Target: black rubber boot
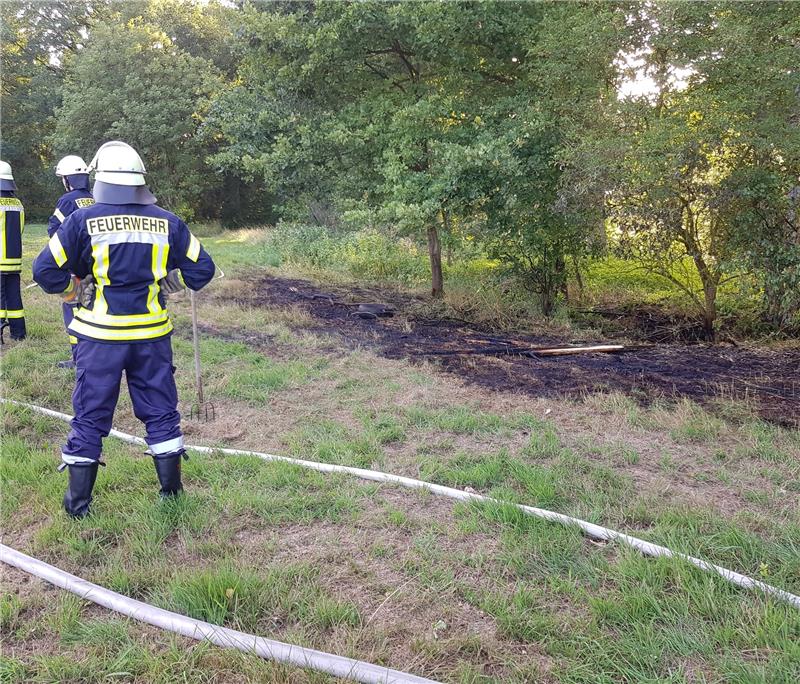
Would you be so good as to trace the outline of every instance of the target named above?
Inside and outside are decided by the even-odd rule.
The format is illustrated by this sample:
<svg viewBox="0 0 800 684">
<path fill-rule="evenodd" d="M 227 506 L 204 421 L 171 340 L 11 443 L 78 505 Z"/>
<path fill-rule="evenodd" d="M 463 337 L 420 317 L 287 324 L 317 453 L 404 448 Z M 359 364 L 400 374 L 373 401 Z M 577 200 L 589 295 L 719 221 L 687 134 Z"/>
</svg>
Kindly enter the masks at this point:
<svg viewBox="0 0 800 684">
<path fill-rule="evenodd" d="M 60 369 L 74 369 L 76 366 L 75 362 L 71 359 L 57 362 L 56 367 Z"/>
<path fill-rule="evenodd" d="M 185 455 L 184 450 L 161 456 L 152 456 L 159 481 L 161 485 L 160 496 L 164 498 L 177 495 L 183 490 L 181 479 L 181 460 Z"/>
<path fill-rule="evenodd" d="M 63 506 L 68 515 L 77 519 L 83 518 L 88 515 L 92 498 L 91 494 L 95 483 L 99 463 L 84 465 L 77 464 L 68 466 L 69 476 L 69 484 L 63 500 Z"/>
</svg>

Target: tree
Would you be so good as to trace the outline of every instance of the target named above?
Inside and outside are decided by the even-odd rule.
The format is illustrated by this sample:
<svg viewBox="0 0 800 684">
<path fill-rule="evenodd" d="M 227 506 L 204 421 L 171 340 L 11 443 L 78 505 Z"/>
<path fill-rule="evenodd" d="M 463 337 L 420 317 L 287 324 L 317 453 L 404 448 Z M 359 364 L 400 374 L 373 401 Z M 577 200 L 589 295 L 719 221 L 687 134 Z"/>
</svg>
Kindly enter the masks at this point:
<svg viewBox="0 0 800 684">
<path fill-rule="evenodd" d="M 795 61 L 798 19 L 785 3 L 714 3 L 638 5 L 628 16 L 638 40 L 644 73 L 654 79 L 655 90 L 622 102 L 608 112 L 606 128 L 596 129 L 570 155 L 583 181 L 602 192 L 616 244 L 625 254 L 635 256 L 648 268 L 671 281 L 688 296 L 701 314 L 708 339 L 715 339 L 716 301 L 720 286 L 741 273 L 743 251 L 758 255 L 750 264 L 765 268 L 763 245 L 751 241 L 749 251 L 743 245 L 758 232 L 750 230 L 742 219 L 742 201 L 757 189 L 747 184 L 766 173 L 774 178 L 785 195 L 789 178 L 798 174 L 797 94 L 800 83 Z M 770 226 L 779 224 L 778 204 L 766 198 L 761 211 L 768 211 Z"/>
<path fill-rule="evenodd" d="M 731 175 L 742 151 L 733 135 L 725 136 L 684 98 L 676 96 L 680 103 L 670 103 L 656 119 L 647 119 L 647 127 L 637 131 L 622 150 L 614 183 L 607 197 L 609 219 L 615 231 L 615 243 L 624 255 L 636 258 L 651 271 L 669 280 L 688 296 L 702 316 L 706 336 L 710 341 L 715 338 L 716 301 L 720 286 L 728 279 L 736 277 L 730 216 L 720 210 L 719 197 L 721 183 Z"/>
<path fill-rule="evenodd" d="M 371 207 L 384 222 L 426 241 L 430 258 L 432 295 L 442 296 L 441 236 L 460 216 L 484 224 L 483 231 L 500 256 L 514 254 L 514 264 L 547 263 L 547 268 L 527 268 L 529 283 L 562 282 L 565 270 L 555 279 L 546 274 L 564 264 L 564 250 L 578 246 L 573 237 L 554 237 L 566 224 L 555 208 L 558 172 L 559 116 L 567 112 L 578 122 L 580 109 L 603 88 L 616 48 L 609 52 L 609 33 L 598 30 L 597 10 L 585 5 L 575 9 L 580 31 L 568 20 L 558 40 L 595 35 L 603 37 L 580 49 L 571 66 L 590 61 L 603 67 L 587 71 L 591 85 L 575 95 L 554 84 L 567 75 L 563 59 L 573 53 L 545 35 L 570 16 L 566 9 L 529 3 L 344 3 L 320 2 L 251 7 L 244 12 L 244 31 L 250 46 L 240 68 L 240 83 L 217 100 L 211 114 L 224 141 L 214 162 L 265 178 L 283 202 L 285 213 L 297 215 L 311 204 L 336 204 L 340 210 L 357 205 Z M 550 311 L 551 285 L 543 296 Z M 535 159 L 531 151 L 549 156 Z M 522 241 L 513 237 L 529 231 Z"/>
<path fill-rule="evenodd" d="M 127 24 L 105 23 L 94 26 L 84 48 L 70 59 L 64 87 L 64 102 L 58 113 L 56 129 L 51 139 L 54 149 L 60 154 L 78 150 L 87 155 L 108 139 L 122 139 L 134 146 L 145 160 L 150 173 L 148 181 L 164 205 L 190 218 L 203 203 L 205 195 L 220 184 L 209 173 L 204 163 L 206 149 L 197 135 L 206 103 L 221 84 L 220 76 L 213 64 L 202 58 L 192 56 L 180 49 L 158 28 L 139 20 L 133 20 Z"/>
<path fill-rule="evenodd" d="M 734 122 L 742 152 L 741 162 L 720 187 L 721 210 L 728 215 L 733 226 L 737 265 L 757 275 L 763 289 L 765 314 L 769 323 L 779 328 L 800 326 L 800 192 L 800 73 L 797 67 L 798 36 L 800 32 L 800 14 L 792 3 L 736 3 L 723 5 L 715 18 L 715 41 L 718 53 L 731 55 L 729 59 L 715 59 L 704 70 L 704 87 L 715 94 Z"/>
<path fill-rule="evenodd" d="M 49 215 L 61 190 L 53 174 L 54 160 L 48 137 L 55 127 L 54 110 L 60 105 L 65 59 L 82 47 L 86 30 L 107 10 L 104 2 L 74 3 L 63 0 L 3 2 L 3 19 L 0 29 L 2 41 L 2 79 L 0 89 L 0 106 L 2 113 L 2 157 L 11 164 L 29 216 L 39 219 Z"/>
</svg>

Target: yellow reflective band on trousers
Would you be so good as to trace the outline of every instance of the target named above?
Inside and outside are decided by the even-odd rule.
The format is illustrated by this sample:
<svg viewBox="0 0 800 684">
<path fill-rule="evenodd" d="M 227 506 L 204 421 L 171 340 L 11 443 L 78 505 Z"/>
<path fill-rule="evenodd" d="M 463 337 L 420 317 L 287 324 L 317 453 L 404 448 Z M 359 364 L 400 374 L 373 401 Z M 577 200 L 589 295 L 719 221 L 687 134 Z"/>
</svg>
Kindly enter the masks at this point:
<svg viewBox="0 0 800 684">
<path fill-rule="evenodd" d="M 97 340 L 116 341 L 122 342 L 155 339 L 169 334 L 173 329 L 172 323 L 168 318 L 164 324 L 152 327 L 138 327 L 126 328 L 122 327 L 113 329 L 98 327 L 87 323 L 81 320 L 76 312 L 76 316 L 67 328 L 70 332 Z"/>
<path fill-rule="evenodd" d="M 13 319 L 20 318 L 24 318 L 24 309 L 14 310 L 6 310 L 0 309 L 0 318 Z"/>
</svg>

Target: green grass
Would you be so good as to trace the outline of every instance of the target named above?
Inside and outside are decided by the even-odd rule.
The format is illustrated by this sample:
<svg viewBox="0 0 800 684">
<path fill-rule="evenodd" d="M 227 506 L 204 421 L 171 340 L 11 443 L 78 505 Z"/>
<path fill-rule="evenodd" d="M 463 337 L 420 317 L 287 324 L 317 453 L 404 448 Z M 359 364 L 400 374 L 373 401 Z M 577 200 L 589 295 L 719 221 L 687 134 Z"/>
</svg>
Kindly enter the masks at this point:
<svg viewBox="0 0 800 684">
<path fill-rule="evenodd" d="M 269 632 L 276 624 L 303 621 L 306 626 L 319 630 L 330 629 L 341 624 L 356 627 L 361 621 L 357 608 L 353 604 L 337 601 L 326 595 L 318 583 L 320 569 L 300 563 L 271 569 L 268 573 L 261 575 L 238 566 L 230 566 L 183 575 L 174 579 L 158 602 L 164 607 L 214 624 L 230 626 L 246 632 Z M 270 624 L 265 624 L 265 615 L 268 619 Z"/>
<path fill-rule="evenodd" d="M 405 420 L 412 426 L 419 429 L 432 429 L 460 434 L 499 433 L 526 428 L 530 429 L 539 425 L 540 421 L 532 416 L 524 414 L 513 414 L 507 417 L 485 412 L 475 407 L 460 405 L 434 408 L 422 405 L 415 405 L 404 408 L 403 412 Z"/>
<path fill-rule="evenodd" d="M 59 512 L 66 476 L 54 470 L 67 426 L 22 409 L 3 406 L 0 521 L 9 544 L 119 592 L 219 624 L 396 667 L 446 682 L 558 682 L 602 684 L 621 682 L 792 682 L 800 680 L 800 614 L 784 604 L 738 588 L 674 559 L 646 559 L 618 544 L 592 543 L 574 529 L 531 518 L 510 505 L 454 504 L 424 493 L 393 489 L 244 456 L 194 454 L 184 465 L 185 497 L 160 502 L 152 462 L 137 449 L 109 438 L 103 447 L 108 466 L 99 472 L 92 517 L 71 522 Z M 800 594 L 800 511 L 793 503 L 800 488 L 799 433 L 763 423 L 739 408 L 718 416 L 687 402 L 645 407 L 620 394 L 587 399 L 585 404 L 515 398 L 515 409 L 500 411 L 490 396 L 449 382 L 426 367 L 381 361 L 362 352 L 331 354 L 331 341 L 308 338 L 301 313 L 289 310 L 249 309 L 219 290 L 203 307 L 221 333 L 258 333 L 250 343 L 204 333 L 201 346 L 206 392 L 218 405 L 217 423 L 191 426 L 190 442 L 287 452 L 300 458 L 386 470 L 582 517 L 715 562 Z M 0 681 L 263 682 L 325 682 L 331 679 L 157 632 L 34 581 L 21 585 L 12 576 L 0 595 Z M 68 411 L 72 375 L 52 368 L 67 353 L 57 303 L 36 289 L 25 291 L 31 334 L 29 341 L 2 350 L 3 389 L 8 396 Z M 218 234 L 203 240 L 233 281 L 270 256 L 262 233 Z M 177 300 L 176 374 L 182 398 L 192 397 L 191 351 L 185 303 Z M 124 397 L 116 422 L 141 433 Z M 40 227 L 30 230 L 25 258 L 45 243 Z"/>
<path fill-rule="evenodd" d="M 380 443 L 372 434 L 361 435 L 350 430 L 345 426 L 332 420 L 323 418 L 302 427 L 288 437 L 287 441 L 290 451 L 293 455 L 317 461 L 366 468 L 379 465 L 383 459 Z"/>
</svg>

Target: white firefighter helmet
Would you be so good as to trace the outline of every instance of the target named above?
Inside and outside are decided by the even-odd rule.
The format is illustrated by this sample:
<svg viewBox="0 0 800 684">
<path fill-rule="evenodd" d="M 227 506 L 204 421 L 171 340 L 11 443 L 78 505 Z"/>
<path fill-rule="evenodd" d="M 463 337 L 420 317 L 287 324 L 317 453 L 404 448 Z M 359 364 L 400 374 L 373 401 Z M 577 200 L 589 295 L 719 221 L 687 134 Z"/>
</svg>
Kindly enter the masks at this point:
<svg viewBox="0 0 800 684">
<path fill-rule="evenodd" d="M 4 161 L 0 161 L 0 190 L 7 191 L 16 191 L 16 185 L 13 176 L 11 165 Z"/>
<path fill-rule="evenodd" d="M 5 180 L 12 181 L 14 180 L 10 164 L 4 161 L 0 161 L 0 179 Z"/>
<path fill-rule="evenodd" d="M 134 148 L 121 141 L 111 141 L 102 145 L 98 150 L 88 168 L 95 171 L 95 180 L 113 185 L 132 186 L 141 186 L 145 185 L 144 175 L 146 171 L 143 161 Z"/>
<path fill-rule="evenodd" d="M 74 155 L 67 155 L 60 160 L 57 165 L 55 171 L 56 176 L 63 177 L 80 174 L 88 174 L 89 171 L 85 162 L 80 156 Z"/>
</svg>

